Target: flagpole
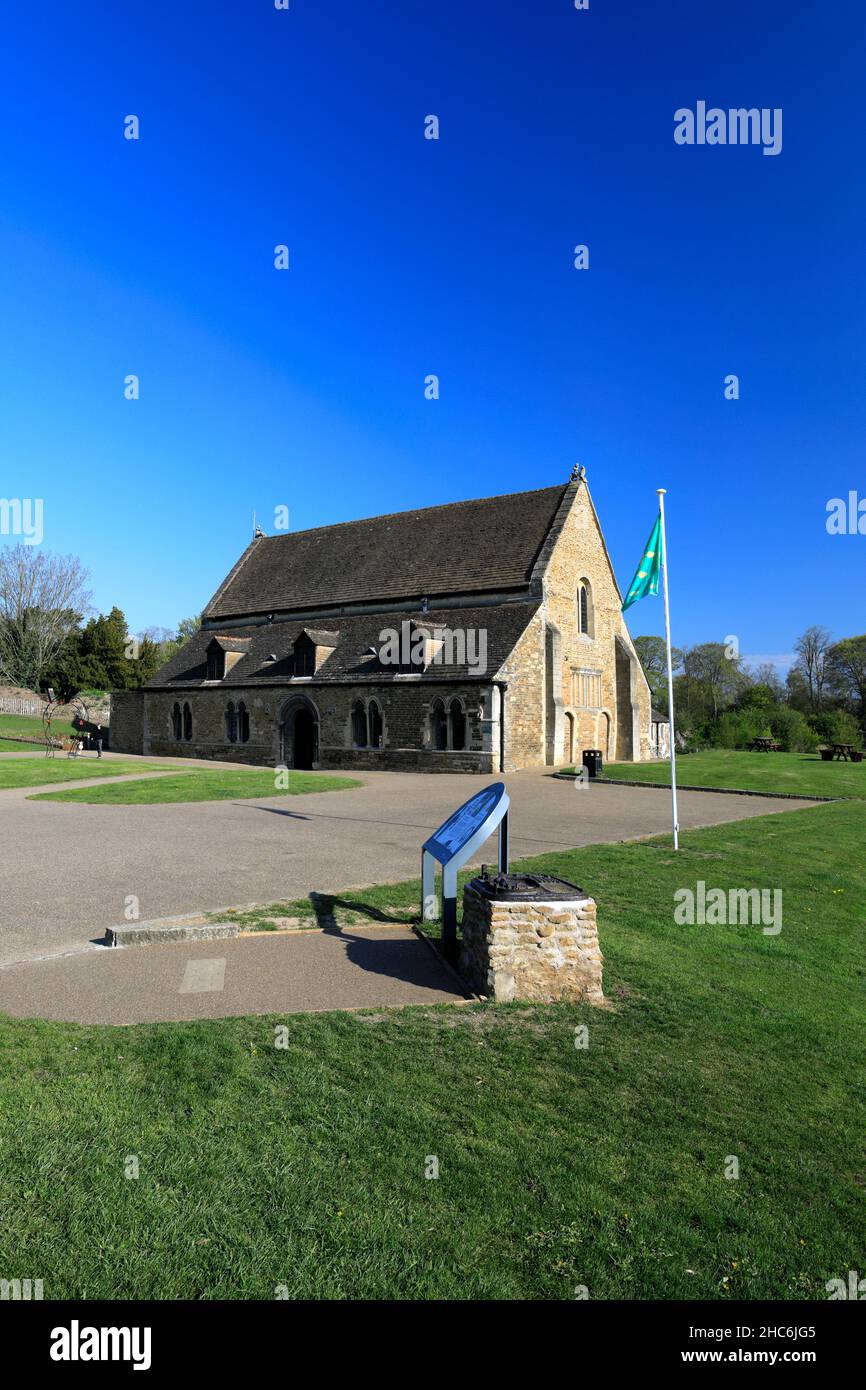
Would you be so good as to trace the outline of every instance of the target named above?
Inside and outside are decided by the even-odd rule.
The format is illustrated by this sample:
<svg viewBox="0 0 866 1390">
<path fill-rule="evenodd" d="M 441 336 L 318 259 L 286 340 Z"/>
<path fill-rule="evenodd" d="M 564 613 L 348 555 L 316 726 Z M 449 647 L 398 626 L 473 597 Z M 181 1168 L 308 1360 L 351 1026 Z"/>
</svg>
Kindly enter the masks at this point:
<svg viewBox="0 0 866 1390">
<path fill-rule="evenodd" d="M 667 663 L 670 745 L 673 849 L 678 850 L 678 834 L 679 830 L 677 802 L 674 711 L 672 660 L 670 629 L 667 554 L 665 524 L 664 499 L 666 489 L 658 488 L 661 529 L 664 605 Z"/>
</svg>

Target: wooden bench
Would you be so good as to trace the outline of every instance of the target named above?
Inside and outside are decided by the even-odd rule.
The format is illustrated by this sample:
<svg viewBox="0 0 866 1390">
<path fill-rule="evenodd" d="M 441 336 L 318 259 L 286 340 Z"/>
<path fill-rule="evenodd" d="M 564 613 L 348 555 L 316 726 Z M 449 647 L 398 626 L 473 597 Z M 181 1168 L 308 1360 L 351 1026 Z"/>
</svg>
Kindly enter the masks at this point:
<svg viewBox="0 0 866 1390">
<path fill-rule="evenodd" d="M 780 751 L 780 744 L 771 738 L 754 738 L 748 745 L 749 751 L 760 751 L 765 752 Z"/>
</svg>

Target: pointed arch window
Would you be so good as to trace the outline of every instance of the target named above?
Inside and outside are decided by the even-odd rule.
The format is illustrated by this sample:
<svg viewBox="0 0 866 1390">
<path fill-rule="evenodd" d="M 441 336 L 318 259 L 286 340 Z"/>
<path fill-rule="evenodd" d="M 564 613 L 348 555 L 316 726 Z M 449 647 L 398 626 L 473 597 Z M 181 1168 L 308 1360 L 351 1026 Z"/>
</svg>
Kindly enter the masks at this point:
<svg viewBox="0 0 866 1390">
<path fill-rule="evenodd" d="M 233 743 L 237 741 L 237 716 L 234 704 L 231 700 L 228 704 L 225 715 L 226 738 Z"/>
<path fill-rule="evenodd" d="M 465 714 L 460 700 L 456 698 L 450 702 L 448 719 L 451 749 L 459 751 L 465 749 L 466 731 L 466 723 Z"/>
<path fill-rule="evenodd" d="M 171 713 L 172 733 L 175 741 L 181 741 L 182 735 L 182 720 L 181 711 L 179 703 L 175 700 Z"/>
<path fill-rule="evenodd" d="M 594 612 L 591 585 L 587 579 L 581 579 L 578 587 L 577 598 L 577 622 L 579 634 L 594 637 Z"/>
<path fill-rule="evenodd" d="M 237 707 L 237 729 L 239 741 L 244 744 L 249 741 L 250 730 L 249 719 L 249 713 L 244 701 L 240 701 Z"/>
<path fill-rule="evenodd" d="M 183 736 L 186 741 L 191 741 L 193 736 L 193 721 L 191 708 L 189 702 L 184 702 L 183 709 Z"/>
<path fill-rule="evenodd" d="M 351 720 L 352 724 L 352 742 L 355 747 L 363 748 L 367 746 L 367 714 L 361 701 L 356 701 L 352 708 Z"/>
<path fill-rule="evenodd" d="M 431 708 L 430 721 L 431 745 L 435 750 L 444 751 L 448 746 L 448 723 L 444 703 L 441 699 L 436 699 Z"/>
<path fill-rule="evenodd" d="M 377 702 L 373 699 L 368 705 L 368 725 L 370 746 L 374 748 L 381 748 L 383 744 L 383 723 L 382 714 Z"/>
</svg>

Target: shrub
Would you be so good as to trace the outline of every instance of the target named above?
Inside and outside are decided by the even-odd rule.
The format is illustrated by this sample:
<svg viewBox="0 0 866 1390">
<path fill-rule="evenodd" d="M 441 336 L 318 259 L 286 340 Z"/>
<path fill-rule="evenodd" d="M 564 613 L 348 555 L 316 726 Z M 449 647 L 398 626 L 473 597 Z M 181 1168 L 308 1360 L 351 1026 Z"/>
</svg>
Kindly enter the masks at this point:
<svg viewBox="0 0 866 1390">
<path fill-rule="evenodd" d="M 810 717 L 808 722 L 820 743 L 848 743 L 859 749 L 862 748 L 863 742 L 862 732 L 853 715 L 844 710 L 831 710 Z"/>
<path fill-rule="evenodd" d="M 769 720 L 772 736 L 781 744 L 783 751 L 814 751 L 820 742 L 818 736 L 809 725 L 801 712 L 786 706 L 780 706 L 769 713 Z"/>
<path fill-rule="evenodd" d="M 770 736 L 767 727 L 767 712 L 763 710 L 742 710 L 738 711 L 725 711 L 711 727 L 710 732 L 711 746 L 723 748 L 745 748 L 754 737 Z"/>
</svg>

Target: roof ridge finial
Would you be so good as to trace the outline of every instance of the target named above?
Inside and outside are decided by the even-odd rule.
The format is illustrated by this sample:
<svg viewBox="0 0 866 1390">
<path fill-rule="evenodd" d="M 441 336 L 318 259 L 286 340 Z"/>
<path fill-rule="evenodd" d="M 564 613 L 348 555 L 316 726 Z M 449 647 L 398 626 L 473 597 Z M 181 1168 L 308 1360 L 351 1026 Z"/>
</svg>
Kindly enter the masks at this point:
<svg viewBox="0 0 866 1390">
<path fill-rule="evenodd" d="M 575 463 L 570 475 L 570 482 L 586 481 L 586 468 L 581 464 Z"/>
</svg>

